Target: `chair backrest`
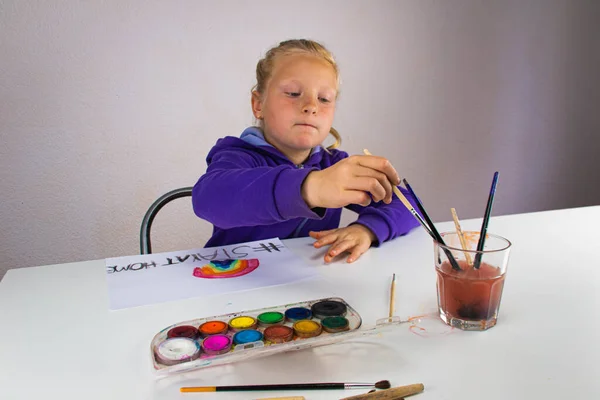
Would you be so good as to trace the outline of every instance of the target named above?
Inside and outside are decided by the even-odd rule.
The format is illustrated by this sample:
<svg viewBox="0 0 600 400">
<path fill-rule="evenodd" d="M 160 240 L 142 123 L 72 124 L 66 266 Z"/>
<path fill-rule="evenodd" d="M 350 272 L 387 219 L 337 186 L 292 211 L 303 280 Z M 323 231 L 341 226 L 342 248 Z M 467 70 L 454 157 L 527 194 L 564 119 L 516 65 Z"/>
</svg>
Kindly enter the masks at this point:
<svg viewBox="0 0 600 400">
<path fill-rule="evenodd" d="M 145 215 L 142 222 L 140 232 L 140 254 L 152 254 L 151 239 L 151 226 L 154 219 L 160 210 L 167 204 L 173 200 L 184 197 L 191 197 L 192 193 L 192 187 L 185 187 L 183 188 L 175 189 L 161 196 L 150 206 Z"/>
</svg>

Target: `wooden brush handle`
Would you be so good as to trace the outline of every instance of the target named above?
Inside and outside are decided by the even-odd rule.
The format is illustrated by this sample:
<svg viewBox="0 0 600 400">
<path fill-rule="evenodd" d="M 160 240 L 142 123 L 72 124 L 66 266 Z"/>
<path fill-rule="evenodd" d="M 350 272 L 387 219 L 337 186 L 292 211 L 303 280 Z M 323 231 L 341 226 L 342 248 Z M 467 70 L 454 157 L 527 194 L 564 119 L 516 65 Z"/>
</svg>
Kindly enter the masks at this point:
<svg viewBox="0 0 600 400">
<path fill-rule="evenodd" d="M 347 397 L 340 400 L 391 400 L 398 399 L 403 397 L 413 395 L 422 392 L 424 389 L 424 385 L 420 383 L 418 384 L 414 384 L 383 390 L 378 391 L 371 393 L 364 394 Z"/>
<path fill-rule="evenodd" d="M 459 238 L 459 240 L 464 251 L 465 258 L 467 262 L 467 263 L 471 267 L 472 263 L 471 257 L 468 251 L 468 247 L 462 230 L 459 221 L 455 208 L 451 208 L 451 212 L 454 222 L 457 234 Z"/>
</svg>

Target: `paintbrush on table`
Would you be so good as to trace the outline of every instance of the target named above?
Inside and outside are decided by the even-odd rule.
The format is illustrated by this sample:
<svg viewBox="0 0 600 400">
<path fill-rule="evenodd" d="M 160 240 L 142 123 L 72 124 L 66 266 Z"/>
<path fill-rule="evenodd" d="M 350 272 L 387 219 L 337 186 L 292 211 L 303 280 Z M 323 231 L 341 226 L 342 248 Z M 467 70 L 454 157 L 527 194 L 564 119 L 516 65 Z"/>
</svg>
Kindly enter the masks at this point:
<svg viewBox="0 0 600 400">
<path fill-rule="evenodd" d="M 391 318 L 394 316 L 395 298 L 396 280 L 396 276 L 394 272 L 392 279 L 390 291 L 390 295 L 389 314 L 389 318 Z"/>
<path fill-rule="evenodd" d="M 321 383 L 303 383 L 281 384 L 247 385 L 219 386 L 193 387 L 181 387 L 179 392 L 218 392 L 241 391 L 256 391 L 279 390 L 316 390 L 339 389 L 367 389 L 371 388 L 384 389 L 390 388 L 390 382 L 386 380 L 382 380 L 375 383 L 343 383 L 339 382 Z"/>
</svg>

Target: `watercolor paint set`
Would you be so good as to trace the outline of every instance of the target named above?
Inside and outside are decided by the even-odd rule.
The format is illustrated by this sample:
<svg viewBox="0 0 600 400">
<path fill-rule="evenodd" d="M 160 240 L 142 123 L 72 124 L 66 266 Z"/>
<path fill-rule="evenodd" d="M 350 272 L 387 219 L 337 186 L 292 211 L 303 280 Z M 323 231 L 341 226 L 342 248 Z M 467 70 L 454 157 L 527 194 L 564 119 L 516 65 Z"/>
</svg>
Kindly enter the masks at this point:
<svg viewBox="0 0 600 400">
<path fill-rule="evenodd" d="M 375 332 L 379 329 L 397 322 L 390 319 L 379 321 L 376 326 L 370 329 L 361 329 L 362 320 L 359 314 L 340 297 L 328 298 L 301 302 L 186 321 L 169 326 L 156 334 L 151 343 L 151 357 L 156 375 L 177 373 L 290 351 L 336 343 L 356 336 Z"/>
</svg>

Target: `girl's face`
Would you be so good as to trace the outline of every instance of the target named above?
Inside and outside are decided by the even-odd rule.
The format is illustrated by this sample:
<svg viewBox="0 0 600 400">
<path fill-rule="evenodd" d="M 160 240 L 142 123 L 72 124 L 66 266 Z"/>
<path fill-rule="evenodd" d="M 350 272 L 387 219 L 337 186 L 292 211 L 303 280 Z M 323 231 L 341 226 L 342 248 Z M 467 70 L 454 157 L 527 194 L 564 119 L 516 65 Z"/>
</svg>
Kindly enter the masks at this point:
<svg viewBox="0 0 600 400">
<path fill-rule="evenodd" d="M 253 92 L 252 99 L 252 106 L 255 117 L 263 120 L 265 139 L 289 158 L 295 164 L 300 164 L 306 160 L 312 148 L 322 143 L 328 135 L 333 122 L 337 92 L 337 77 L 334 68 L 323 60 L 315 56 L 301 53 L 284 56 L 276 59 L 271 77 L 267 83 L 264 93 Z"/>
</svg>

